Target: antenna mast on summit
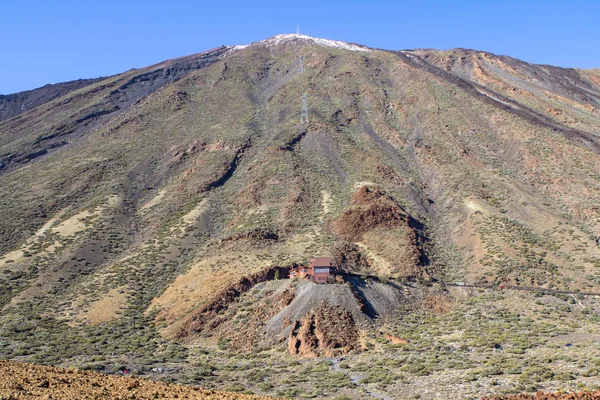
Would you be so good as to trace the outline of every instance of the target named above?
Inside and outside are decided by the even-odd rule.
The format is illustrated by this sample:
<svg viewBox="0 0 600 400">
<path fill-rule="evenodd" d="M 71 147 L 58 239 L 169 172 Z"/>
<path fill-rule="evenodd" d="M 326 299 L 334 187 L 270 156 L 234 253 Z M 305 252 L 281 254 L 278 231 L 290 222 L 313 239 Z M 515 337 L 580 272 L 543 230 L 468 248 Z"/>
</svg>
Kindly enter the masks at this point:
<svg viewBox="0 0 600 400">
<path fill-rule="evenodd" d="M 300 28 L 301 27 L 297 26 L 296 33 L 296 35 L 300 35 Z"/>
<path fill-rule="evenodd" d="M 302 104 L 301 123 L 303 124 L 307 124 L 309 123 L 308 119 L 308 115 L 306 98 L 306 94 L 302 94 Z"/>
</svg>

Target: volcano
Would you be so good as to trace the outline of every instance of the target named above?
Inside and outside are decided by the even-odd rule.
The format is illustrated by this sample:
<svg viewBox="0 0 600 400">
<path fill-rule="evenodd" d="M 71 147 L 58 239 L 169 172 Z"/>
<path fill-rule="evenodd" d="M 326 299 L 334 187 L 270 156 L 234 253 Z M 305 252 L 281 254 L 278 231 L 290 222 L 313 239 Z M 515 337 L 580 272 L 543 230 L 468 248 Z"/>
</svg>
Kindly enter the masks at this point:
<svg viewBox="0 0 600 400">
<path fill-rule="evenodd" d="M 248 45 L 221 47 L 105 78 L 75 81 L 0 97 L 0 358 L 109 371 L 124 363 L 155 379 L 152 367 L 171 368 L 170 380 L 227 389 L 233 386 L 262 394 L 286 396 L 360 396 L 359 381 L 373 392 L 398 397 L 453 398 L 562 387 L 581 376 L 597 382 L 597 299 L 600 289 L 600 71 L 537 65 L 477 50 L 387 50 L 302 35 L 281 35 Z M 331 257 L 341 279 L 322 285 L 287 277 L 287 271 L 316 257 Z M 279 370 L 307 379 L 281 378 Z"/>
</svg>

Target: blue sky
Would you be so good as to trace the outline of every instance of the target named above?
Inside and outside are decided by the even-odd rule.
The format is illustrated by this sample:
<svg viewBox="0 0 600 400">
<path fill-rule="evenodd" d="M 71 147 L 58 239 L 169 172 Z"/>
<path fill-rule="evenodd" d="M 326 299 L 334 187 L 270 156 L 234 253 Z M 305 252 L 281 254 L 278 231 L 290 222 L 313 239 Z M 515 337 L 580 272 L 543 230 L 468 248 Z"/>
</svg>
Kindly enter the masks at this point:
<svg viewBox="0 0 600 400">
<path fill-rule="evenodd" d="M 198 52 L 221 45 L 243 44 L 267 38 L 279 33 L 293 33 L 299 24 L 303 34 L 358 43 L 388 49 L 429 48 L 446 49 L 456 47 L 472 48 L 515 57 L 531 62 L 583 68 L 600 68 L 600 1 L 532 1 L 492 1 L 484 0 L 424 1 L 282 0 L 278 1 L 138 0 L 37 0 L 0 0 L 0 95 L 73 79 L 105 76 L 144 66 L 167 59 Z"/>
</svg>

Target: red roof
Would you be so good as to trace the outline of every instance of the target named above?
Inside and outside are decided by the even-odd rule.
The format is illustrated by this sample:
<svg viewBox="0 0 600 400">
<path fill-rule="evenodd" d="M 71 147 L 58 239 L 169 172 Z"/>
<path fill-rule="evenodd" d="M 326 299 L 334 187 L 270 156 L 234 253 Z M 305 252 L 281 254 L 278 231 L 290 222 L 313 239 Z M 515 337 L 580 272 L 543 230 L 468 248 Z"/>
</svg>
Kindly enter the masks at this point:
<svg viewBox="0 0 600 400">
<path fill-rule="evenodd" d="M 317 258 L 312 258 L 310 261 L 311 266 L 316 267 L 331 267 L 331 258 L 327 257 L 315 257 Z"/>
</svg>

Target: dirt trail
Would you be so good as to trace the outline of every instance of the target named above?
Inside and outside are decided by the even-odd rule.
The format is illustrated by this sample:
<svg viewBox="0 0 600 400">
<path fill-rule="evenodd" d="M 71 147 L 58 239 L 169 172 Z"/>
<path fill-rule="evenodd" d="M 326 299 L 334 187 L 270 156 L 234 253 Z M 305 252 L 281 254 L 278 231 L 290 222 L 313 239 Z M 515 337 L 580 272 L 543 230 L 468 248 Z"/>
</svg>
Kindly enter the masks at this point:
<svg viewBox="0 0 600 400">
<path fill-rule="evenodd" d="M 86 399 L 169 399 L 238 400 L 268 400 L 264 397 L 201 389 L 202 388 L 156 382 L 133 377 L 127 377 L 104 375 L 96 372 L 65 369 L 6 361 L 0 361 L 0 399 L 20 399 L 41 398 L 59 400 Z"/>
<path fill-rule="evenodd" d="M 588 296 L 600 296 L 600 292 L 585 292 L 569 291 L 552 289 L 540 287 L 526 286 L 505 285 L 501 288 L 495 285 L 481 284 L 450 283 L 444 282 L 442 283 L 446 286 L 459 287 L 474 288 L 489 289 L 508 290 L 512 290 L 527 291 L 548 293 L 573 295 Z M 579 300 L 575 298 L 575 300 Z"/>
</svg>

